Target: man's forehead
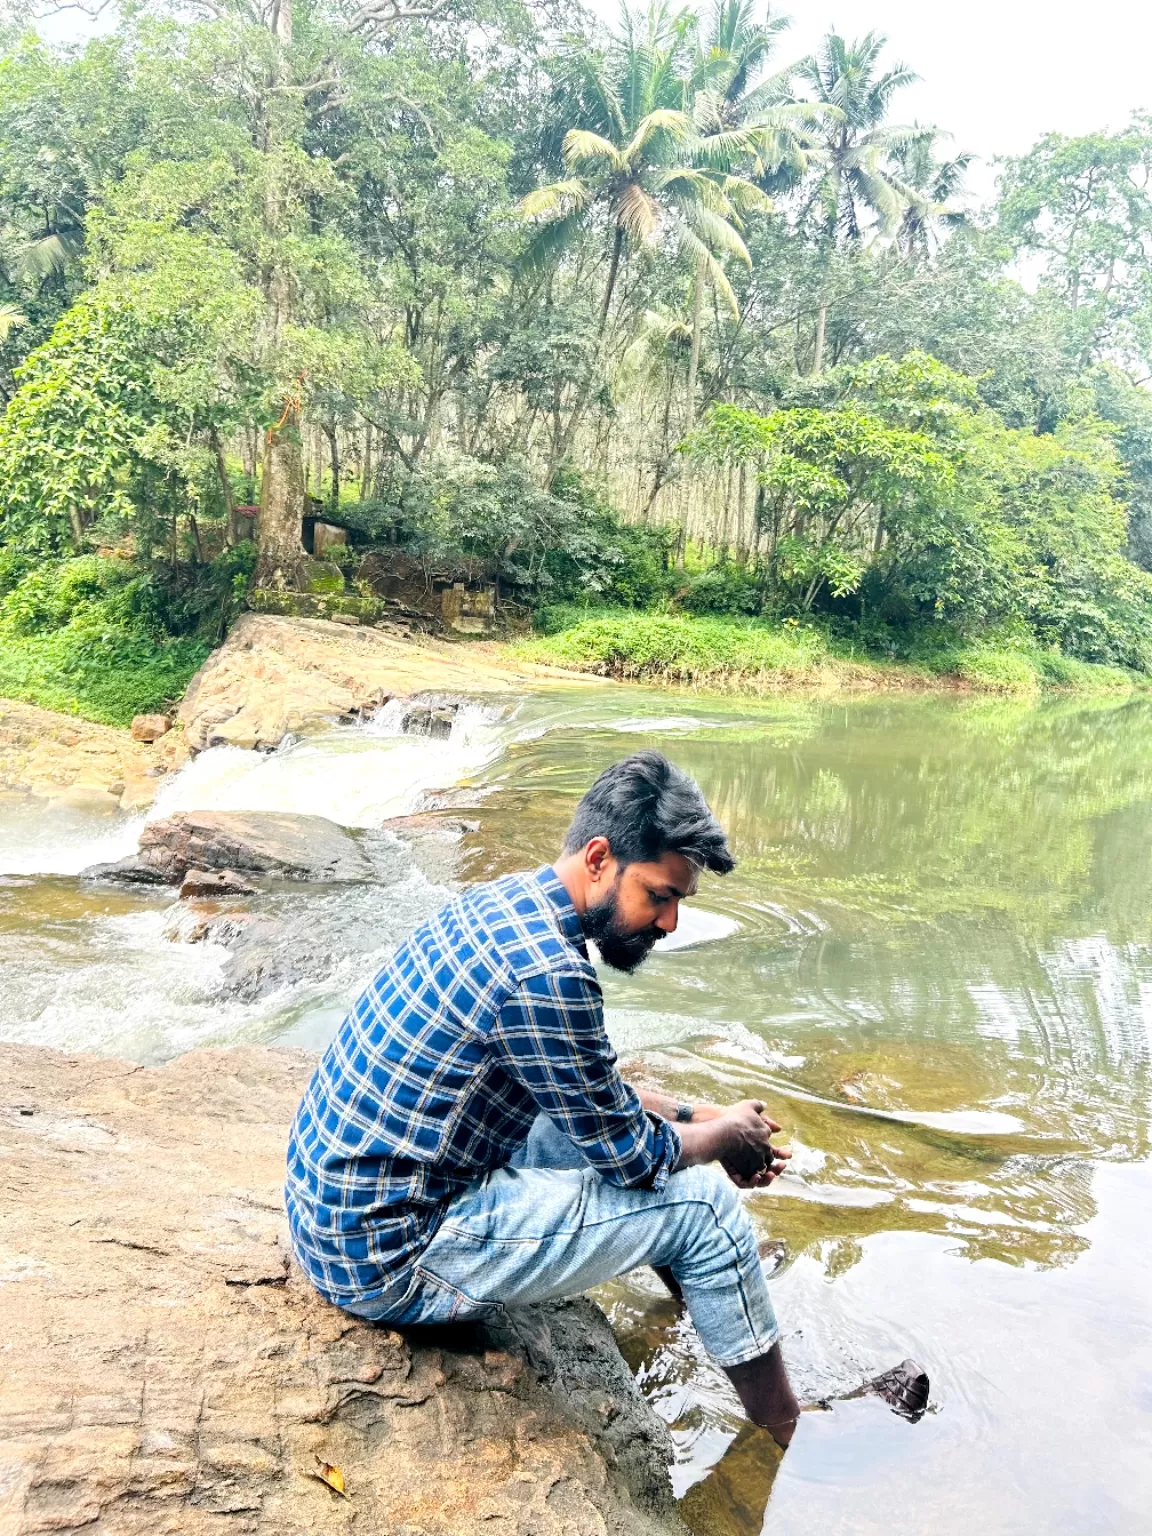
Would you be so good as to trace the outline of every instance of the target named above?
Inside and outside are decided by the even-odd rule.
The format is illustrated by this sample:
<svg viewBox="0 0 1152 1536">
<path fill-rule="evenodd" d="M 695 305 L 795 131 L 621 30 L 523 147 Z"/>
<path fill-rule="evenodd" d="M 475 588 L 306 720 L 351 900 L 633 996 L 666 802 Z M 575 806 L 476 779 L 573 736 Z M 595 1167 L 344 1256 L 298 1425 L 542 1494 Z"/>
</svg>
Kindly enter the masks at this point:
<svg viewBox="0 0 1152 1536">
<path fill-rule="evenodd" d="M 698 888 L 700 869 L 683 854 L 668 852 L 658 860 L 639 863 L 633 867 L 648 883 L 671 894 L 686 898 L 696 894 Z"/>
</svg>

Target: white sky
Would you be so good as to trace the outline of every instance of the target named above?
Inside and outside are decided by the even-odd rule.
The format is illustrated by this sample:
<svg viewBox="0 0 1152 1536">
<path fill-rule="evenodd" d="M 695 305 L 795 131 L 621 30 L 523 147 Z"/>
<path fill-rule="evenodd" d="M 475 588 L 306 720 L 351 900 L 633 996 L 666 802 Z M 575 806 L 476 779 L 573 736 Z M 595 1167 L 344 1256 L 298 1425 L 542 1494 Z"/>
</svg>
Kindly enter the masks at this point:
<svg viewBox="0 0 1152 1536">
<path fill-rule="evenodd" d="M 1068 0 L 957 0 L 947 5 L 916 0 L 774 0 L 773 9 L 792 15 L 792 28 L 783 35 L 776 57 L 781 65 L 814 50 L 821 35 L 833 28 L 850 39 L 874 29 L 889 36 L 885 59 L 906 63 L 922 80 L 898 95 L 893 106 L 893 120 L 931 122 L 953 133 L 952 150 L 966 149 L 990 160 L 994 155 L 1023 153 L 1043 132 L 1057 131 L 1072 135 L 1124 126 L 1133 110 L 1152 107 L 1152 0 L 1098 0 L 1074 5 Z M 969 175 L 970 187 L 982 195 L 992 191 L 993 171 L 983 166 Z M 598 13 L 611 23 L 619 13 L 618 0 L 589 0 Z"/>
<path fill-rule="evenodd" d="M 893 120 L 930 122 L 952 133 L 951 150 L 967 149 L 985 160 L 968 175 L 970 192 L 982 198 L 993 191 L 993 156 L 1023 153 L 1045 131 L 1079 134 L 1102 128 L 1121 129 L 1135 109 L 1152 108 L 1152 0 L 1093 0 L 1089 5 L 1063 0 L 957 0 L 948 5 L 912 0 L 773 0 L 772 9 L 792 15 L 792 27 L 782 37 L 775 60 L 782 65 L 813 50 L 824 32 L 834 28 L 850 39 L 873 29 L 888 35 L 888 63 L 904 62 L 922 79 L 898 95 L 893 105 Z M 44 30 L 65 36 L 88 30 L 67 14 Z M 619 16 L 619 0 L 588 0 L 609 24 Z"/>
</svg>

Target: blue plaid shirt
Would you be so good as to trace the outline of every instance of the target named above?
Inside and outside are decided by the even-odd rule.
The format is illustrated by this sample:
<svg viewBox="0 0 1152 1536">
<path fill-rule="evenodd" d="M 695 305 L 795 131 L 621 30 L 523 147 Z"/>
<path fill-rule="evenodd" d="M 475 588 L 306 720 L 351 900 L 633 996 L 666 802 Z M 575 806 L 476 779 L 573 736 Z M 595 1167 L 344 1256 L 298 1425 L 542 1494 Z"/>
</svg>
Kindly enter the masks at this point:
<svg viewBox="0 0 1152 1536">
<path fill-rule="evenodd" d="M 547 868 L 473 887 L 456 898 L 406 940 L 357 1001 L 313 1076 L 290 1131 L 286 1200 L 295 1256 L 320 1292 L 338 1304 L 365 1301 L 403 1280 L 434 1234 L 450 1198 L 490 1170 L 506 1165 L 542 1109 L 606 1178 L 620 1186 L 662 1188 L 680 1158 L 681 1140 L 672 1125 L 647 1113 L 620 1075 L 604 1028 L 601 992 L 584 943 L 579 918 L 557 874 Z"/>
</svg>

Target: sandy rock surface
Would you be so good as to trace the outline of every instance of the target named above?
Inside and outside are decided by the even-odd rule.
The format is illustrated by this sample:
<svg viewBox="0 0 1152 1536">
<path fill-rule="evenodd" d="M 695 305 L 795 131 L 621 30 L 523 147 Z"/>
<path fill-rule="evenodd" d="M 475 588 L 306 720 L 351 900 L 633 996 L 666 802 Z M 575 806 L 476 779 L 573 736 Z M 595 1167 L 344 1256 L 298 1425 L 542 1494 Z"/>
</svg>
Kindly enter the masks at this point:
<svg viewBox="0 0 1152 1536">
<path fill-rule="evenodd" d="M 169 732 L 151 744 L 133 740 L 128 731 L 98 724 L 13 701 L 0 699 L 0 793 L 33 797 L 86 810 L 113 812 L 142 810 L 151 805 L 164 778 L 187 760 L 188 752 L 182 732 Z"/>
<path fill-rule="evenodd" d="M 439 691 L 487 694 L 511 692 L 565 678 L 549 669 L 514 664 L 481 646 L 416 641 L 367 627 L 354 628 L 325 621 L 248 613 L 241 617 L 222 646 L 214 652 L 191 682 L 178 714 L 193 752 L 214 744 L 271 748 L 286 735 L 356 711 L 371 710 L 388 698 Z"/>
<path fill-rule="evenodd" d="M 5 1045 L 0 1056 L 0 1533 L 166 1534 L 171 1533 L 360 1533 L 364 1536 L 647 1536 L 682 1531 L 668 1492 L 666 1434 L 636 1393 L 601 1314 L 586 1301 L 521 1312 L 499 1330 L 416 1336 L 360 1324 L 321 1301 L 288 1261 L 280 1195 L 286 1127 L 311 1067 L 303 1054 L 255 1048 L 194 1052 L 156 1070 L 107 1059 Z M 319 1461 L 341 1469 L 350 1497 L 343 1499 L 314 1477 Z"/>
</svg>

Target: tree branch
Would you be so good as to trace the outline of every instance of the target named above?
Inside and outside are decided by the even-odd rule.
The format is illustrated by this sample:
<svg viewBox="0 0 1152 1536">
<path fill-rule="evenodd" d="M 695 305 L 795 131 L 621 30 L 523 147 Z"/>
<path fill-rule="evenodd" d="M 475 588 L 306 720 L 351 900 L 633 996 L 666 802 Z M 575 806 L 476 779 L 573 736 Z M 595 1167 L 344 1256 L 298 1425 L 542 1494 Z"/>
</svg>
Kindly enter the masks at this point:
<svg viewBox="0 0 1152 1536">
<path fill-rule="evenodd" d="M 406 4 L 401 0 L 367 0 L 349 17 L 348 26 L 350 33 L 372 35 L 404 21 L 436 19 L 446 11 L 449 0 L 425 0 L 425 3 Z"/>
</svg>

